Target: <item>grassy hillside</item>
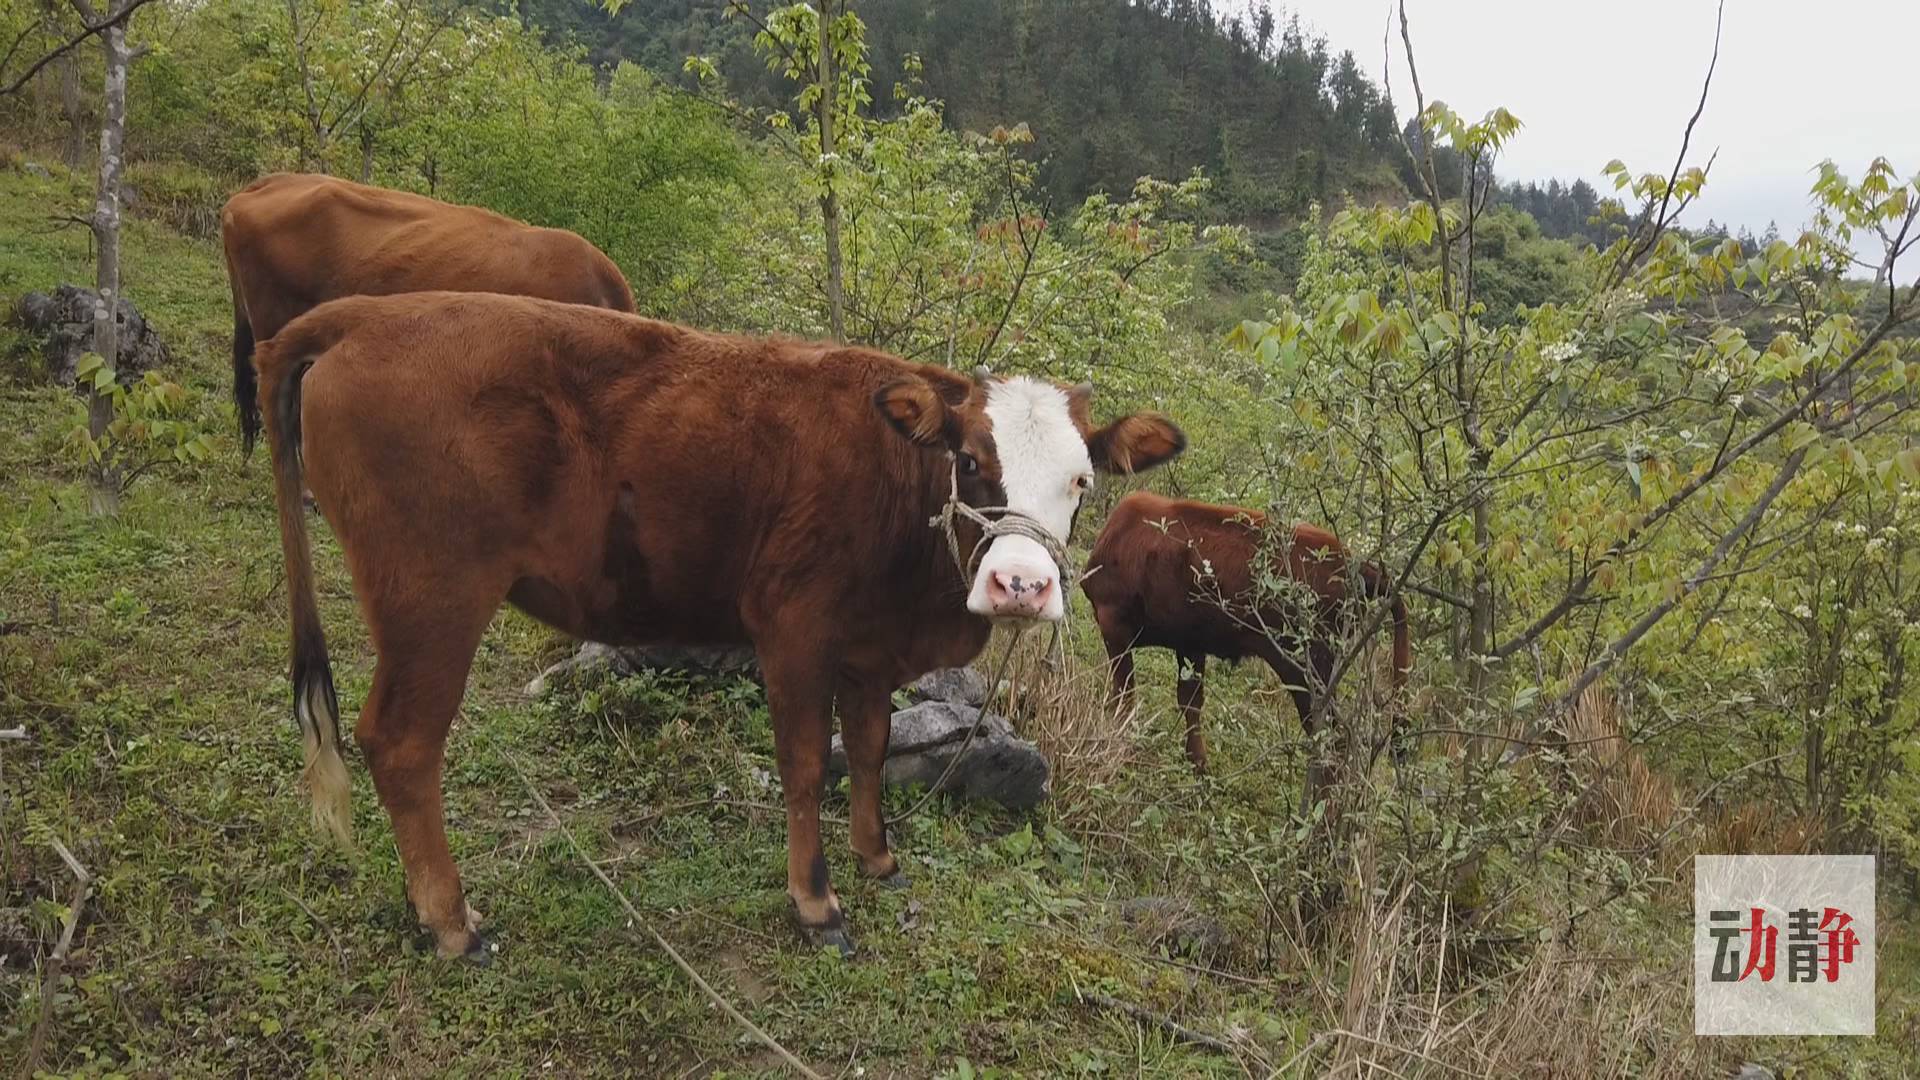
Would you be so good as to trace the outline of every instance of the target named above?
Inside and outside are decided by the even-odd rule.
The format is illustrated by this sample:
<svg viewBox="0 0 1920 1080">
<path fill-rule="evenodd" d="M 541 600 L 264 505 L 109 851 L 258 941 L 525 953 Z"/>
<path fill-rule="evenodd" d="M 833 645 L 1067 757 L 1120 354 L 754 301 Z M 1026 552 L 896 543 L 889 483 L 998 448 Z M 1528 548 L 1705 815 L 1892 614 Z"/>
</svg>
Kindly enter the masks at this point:
<svg viewBox="0 0 1920 1080">
<path fill-rule="evenodd" d="M 311 829 L 295 781 L 300 753 L 287 712 L 285 598 L 265 460 L 239 461 L 227 398 L 228 294 L 215 245 L 136 220 L 127 233 L 127 291 L 169 338 L 198 423 L 219 437 L 208 464 L 143 477 L 116 520 L 89 518 L 80 473 L 62 442 L 78 411 L 66 390 L 35 385 L 15 356 L 0 387 L 0 727 L 25 724 L 30 741 L 0 744 L 0 1063 L 22 1061 L 41 1006 L 37 974 L 72 887 L 48 840 L 64 840 L 98 881 L 53 1007 L 44 1067 L 60 1075 L 777 1075 L 778 1069 L 670 966 L 587 871 L 513 776 L 516 760 L 646 916 L 751 1017 L 824 1073 L 867 1076 L 1136 1074 L 1167 1076 L 1311 1075 L 1379 1060 L 1410 1076 L 1476 1073 L 1708 1075 L 1746 1059 L 1801 1064 L 1805 1075 L 1899 1075 L 1920 1035 L 1913 934 L 1883 913 L 1880 1040 L 1695 1041 L 1689 1036 L 1685 883 L 1594 916 L 1571 944 L 1538 950 L 1518 965 L 1406 931 L 1389 896 L 1314 939 L 1301 937 L 1292 916 L 1300 837 L 1289 817 L 1301 771 L 1295 723 L 1268 680 L 1247 669 L 1215 677 L 1209 718 L 1218 776 L 1190 777 L 1169 718 L 1171 671 L 1156 657 L 1143 670 L 1148 717 L 1116 731 L 1092 709 L 1095 652 L 1084 613 L 1075 621 L 1076 681 L 1020 721 L 1056 755 L 1057 799 L 1028 817 L 936 799 L 896 836 L 913 888 L 896 893 L 859 880 L 843 842 L 828 847 L 863 953 L 852 962 L 802 948 L 786 920 L 781 819 L 765 700 L 754 686 L 636 679 L 530 704 L 519 689 L 566 645 L 527 618 L 503 611 L 485 638 L 449 752 L 448 805 L 456 859 L 501 948 L 489 969 L 440 962 L 418 944 L 386 822 L 355 760 L 359 854 L 330 850 Z M 0 171 L 0 299 L 90 275 L 85 232 L 47 222 L 88 202 L 85 182 Z M 349 716 L 368 689 L 372 660 L 336 547 L 316 532 L 324 616 Z M 1170 896 L 1218 925 L 1204 938 L 1126 919 L 1125 901 Z M 1179 1041 L 1161 1024 L 1088 1002 L 1094 994 L 1130 1003 L 1229 1043 L 1227 1053 Z"/>
</svg>

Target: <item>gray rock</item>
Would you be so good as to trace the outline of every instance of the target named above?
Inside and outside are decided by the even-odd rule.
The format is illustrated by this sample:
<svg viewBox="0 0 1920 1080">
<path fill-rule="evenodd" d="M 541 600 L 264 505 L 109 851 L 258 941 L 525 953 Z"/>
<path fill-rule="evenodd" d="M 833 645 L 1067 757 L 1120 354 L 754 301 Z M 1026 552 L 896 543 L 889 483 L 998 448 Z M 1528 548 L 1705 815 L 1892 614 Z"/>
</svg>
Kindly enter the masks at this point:
<svg viewBox="0 0 1920 1080">
<path fill-rule="evenodd" d="M 22 167 L 27 174 L 43 180 L 52 178 L 50 171 L 44 166 L 35 162 L 26 162 Z"/>
<path fill-rule="evenodd" d="M 671 671 L 706 677 L 746 677 L 759 680 L 756 652 L 751 646 L 710 646 L 658 645 L 624 648 L 617 650 L 622 661 L 635 671 L 648 670 Z"/>
<path fill-rule="evenodd" d="M 1036 806 L 1050 795 L 1050 766 L 1035 745 L 1018 737 L 1005 718 L 988 712 L 980 724 L 980 729 L 942 789 L 974 799 L 990 801 L 1018 810 Z M 893 714 L 883 782 L 894 787 L 934 785 L 966 744 L 967 736 L 982 712 L 973 706 L 940 701 L 925 701 Z M 833 736 L 828 773 L 836 779 L 847 774 L 846 754 L 839 734 Z"/>
<path fill-rule="evenodd" d="M 691 646 L 669 645 L 618 648 L 594 642 L 582 643 L 576 654 L 548 668 L 525 687 L 527 696 L 539 697 L 560 680 L 579 685 L 589 685 L 605 679 L 623 677 L 642 671 L 672 671 L 708 677 L 740 676 L 758 679 L 757 662 L 752 648 L 744 646 Z"/>
<path fill-rule="evenodd" d="M 633 669 L 622 660 L 618 649 L 595 642 L 586 642 L 581 645 L 575 654 L 547 668 L 526 685 L 524 692 L 530 697 L 540 697 L 552 686 L 562 682 L 584 685 L 596 683 L 605 679 L 631 674 Z"/>
<path fill-rule="evenodd" d="M 1752 1062 L 1748 1062 L 1743 1064 L 1737 1072 L 1733 1074 L 1732 1080 L 1775 1080 L 1775 1073 L 1767 1067 Z"/>
<path fill-rule="evenodd" d="M 924 675 L 906 688 L 910 699 L 915 702 L 936 701 L 980 707 L 985 705 L 988 695 L 987 678 L 970 666 L 956 668 L 938 669 Z"/>
<path fill-rule="evenodd" d="M 58 385 L 73 385 L 78 359 L 92 348 L 94 310 L 100 301 L 97 290 L 63 283 L 51 294 L 29 292 L 20 297 L 11 321 L 31 337 L 40 339 L 47 380 Z M 168 348 L 150 322 L 122 295 L 116 304 L 118 358 L 113 365 L 121 383 L 131 385 L 147 371 L 167 366 L 171 358 Z"/>
<path fill-rule="evenodd" d="M 1120 909 L 1122 920 L 1135 930 L 1149 947 L 1166 947 L 1169 951 L 1199 959 L 1207 959 L 1225 952 L 1231 941 L 1223 923 L 1199 910 L 1190 900 L 1174 897 L 1146 896 L 1124 901 Z"/>
</svg>

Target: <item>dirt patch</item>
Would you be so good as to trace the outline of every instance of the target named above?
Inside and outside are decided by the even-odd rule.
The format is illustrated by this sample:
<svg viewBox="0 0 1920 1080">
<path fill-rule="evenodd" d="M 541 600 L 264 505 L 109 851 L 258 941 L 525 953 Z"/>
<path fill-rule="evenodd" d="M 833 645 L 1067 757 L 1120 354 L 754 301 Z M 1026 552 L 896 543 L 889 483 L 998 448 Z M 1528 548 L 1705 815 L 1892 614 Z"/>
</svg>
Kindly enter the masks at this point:
<svg viewBox="0 0 1920 1080">
<path fill-rule="evenodd" d="M 718 969 L 725 975 L 726 979 L 744 1000 L 756 1005 L 763 1003 L 772 997 L 775 989 L 754 971 L 747 953 L 739 946 L 730 946 L 714 954 Z"/>
</svg>

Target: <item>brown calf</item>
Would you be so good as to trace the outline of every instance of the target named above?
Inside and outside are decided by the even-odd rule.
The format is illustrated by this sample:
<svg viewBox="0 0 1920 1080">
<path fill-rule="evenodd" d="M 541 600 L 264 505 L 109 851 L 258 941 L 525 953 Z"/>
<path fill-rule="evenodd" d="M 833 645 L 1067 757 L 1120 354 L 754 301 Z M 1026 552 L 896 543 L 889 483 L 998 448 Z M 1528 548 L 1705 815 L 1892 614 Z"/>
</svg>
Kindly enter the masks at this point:
<svg viewBox="0 0 1920 1080">
<path fill-rule="evenodd" d="M 252 350 L 295 318 L 320 303 L 343 296 L 441 290 L 496 292 L 531 296 L 633 312 L 634 300 L 625 278 L 607 256 L 573 232 L 531 226 L 483 209 L 450 204 L 410 193 L 366 186 L 322 175 L 270 174 L 236 193 L 222 209 L 221 228 L 234 302 L 234 391 L 246 453 L 250 453 L 261 423 Z"/>
<path fill-rule="evenodd" d="M 928 523 L 953 497 L 973 508 L 1008 507 L 1062 544 L 1094 471 L 1149 469 L 1184 448 L 1180 430 L 1159 414 L 1131 415 L 1096 431 L 1089 424 L 1090 391 L 1028 379 L 971 378 L 867 349 L 720 336 L 591 308 L 486 293 L 347 298 L 318 307 L 261 347 L 259 361 L 293 618 L 293 687 L 317 821 L 346 834 L 348 786 L 300 499 L 303 478 L 341 544 L 379 661 L 354 733 L 393 825 L 414 907 L 445 955 L 472 954 L 481 942 L 447 846 L 441 800 L 443 746 L 483 630 L 503 600 L 572 635 L 604 642 L 752 643 L 765 679 L 788 818 L 788 892 L 809 938 L 851 949 L 821 846 L 818 820 L 832 718 L 837 707 L 850 758 L 852 847 L 865 874 L 888 879 L 899 871 L 882 826 L 880 788 L 894 689 L 930 669 L 967 663 L 983 647 L 995 618 L 1058 618 L 1059 568 L 1032 535 L 997 535 L 969 571 L 958 570 L 945 533 Z M 984 530 L 960 521 L 960 549 L 973 552 Z"/>
<path fill-rule="evenodd" d="M 1327 686 L 1334 662 L 1341 620 L 1351 609 L 1347 575 L 1353 567 L 1343 544 L 1328 531 L 1298 524 L 1283 538 L 1267 534 L 1265 515 L 1249 509 L 1173 499 L 1138 491 L 1121 499 L 1093 548 L 1085 588 L 1110 657 L 1115 697 L 1130 700 L 1134 682 L 1133 648 L 1162 647 L 1174 650 L 1179 662 L 1178 705 L 1186 723 L 1186 752 L 1197 770 L 1204 771 L 1208 755 L 1200 723 L 1206 657 L 1233 661 L 1257 655 L 1285 680 L 1302 721 L 1311 735 L 1316 693 Z M 1403 685 L 1412 662 L 1404 601 L 1392 599 L 1394 685 Z M 1263 596 L 1260 578 L 1286 578 L 1311 588 L 1311 597 Z M 1362 596 L 1380 596 L 1388 586 L 1384 571 L 1372 564 L 1361 564 Z M 1269 560 L 1270 574 L 1255 575 L 1262 558 Z"/>
</svg>

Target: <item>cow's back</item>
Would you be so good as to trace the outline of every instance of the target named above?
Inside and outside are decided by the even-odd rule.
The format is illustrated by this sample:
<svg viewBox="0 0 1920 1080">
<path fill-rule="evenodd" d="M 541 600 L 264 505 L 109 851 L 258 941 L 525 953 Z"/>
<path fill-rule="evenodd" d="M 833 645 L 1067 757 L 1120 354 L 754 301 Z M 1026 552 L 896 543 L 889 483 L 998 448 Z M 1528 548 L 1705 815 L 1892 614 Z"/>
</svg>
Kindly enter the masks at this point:
<svg viewBox="0 0 1920 1080">
<path fill-rule="evenodd" d="M 1240 508 L 1197 503 L 1143 491 L 1129 494 L 1116 505 L 1089 558 L 1089 568 L 1097 567 L 1083 588 L 1104 621 L 1111 618 L 1140 629 L 1139 644 L 1186 649 L 1230 659 L 1250 654 L 1255 647 L 1248 633 L 1222 606 L 1249 595 L 1252 587 L 1251 563 L 1259 547 L 1259 531 L 1265 520 L 1259 513 Z"/>
<path fill-rule="evenodd" d="M 1120 500 L 1088 563 L 1099 567 L 1084 587 L 1096 610 L 1142 629 L 1139 643 L 1187 650 L 1230 659 L 1256 654 L 1267 648 L 1267 630 L 1300 625 L 1300 596 L 1267 592 L 1255 579 L 1263 564 L 1272 576 L 1302 582 L 1317 598 L 1311 618 L 1324 626 L 1355 591 L 1348 586 L 1352 572 L 1346 547 L 1334 534 L 1314 526 L 1297 523 L 1276 536 L 1263 513 L 1247 508 L 1174 499 L 1139 491 Z"/>
<path fill-rule="evenodd" d="M 263 340 L 310 307 L 339 297 L 439 290 L 500 292 L 633 311 L 632 295 L 617 267 L 598 249 L 574 233 L 528 225 L 481 208 L 451 204 L 411 193 L 362 185 L 322 175 L 275 173 L 234 194 L 222 212 L 222 233 L 236 292 L 246 307 L 255 338 Z"/>
</svg>

